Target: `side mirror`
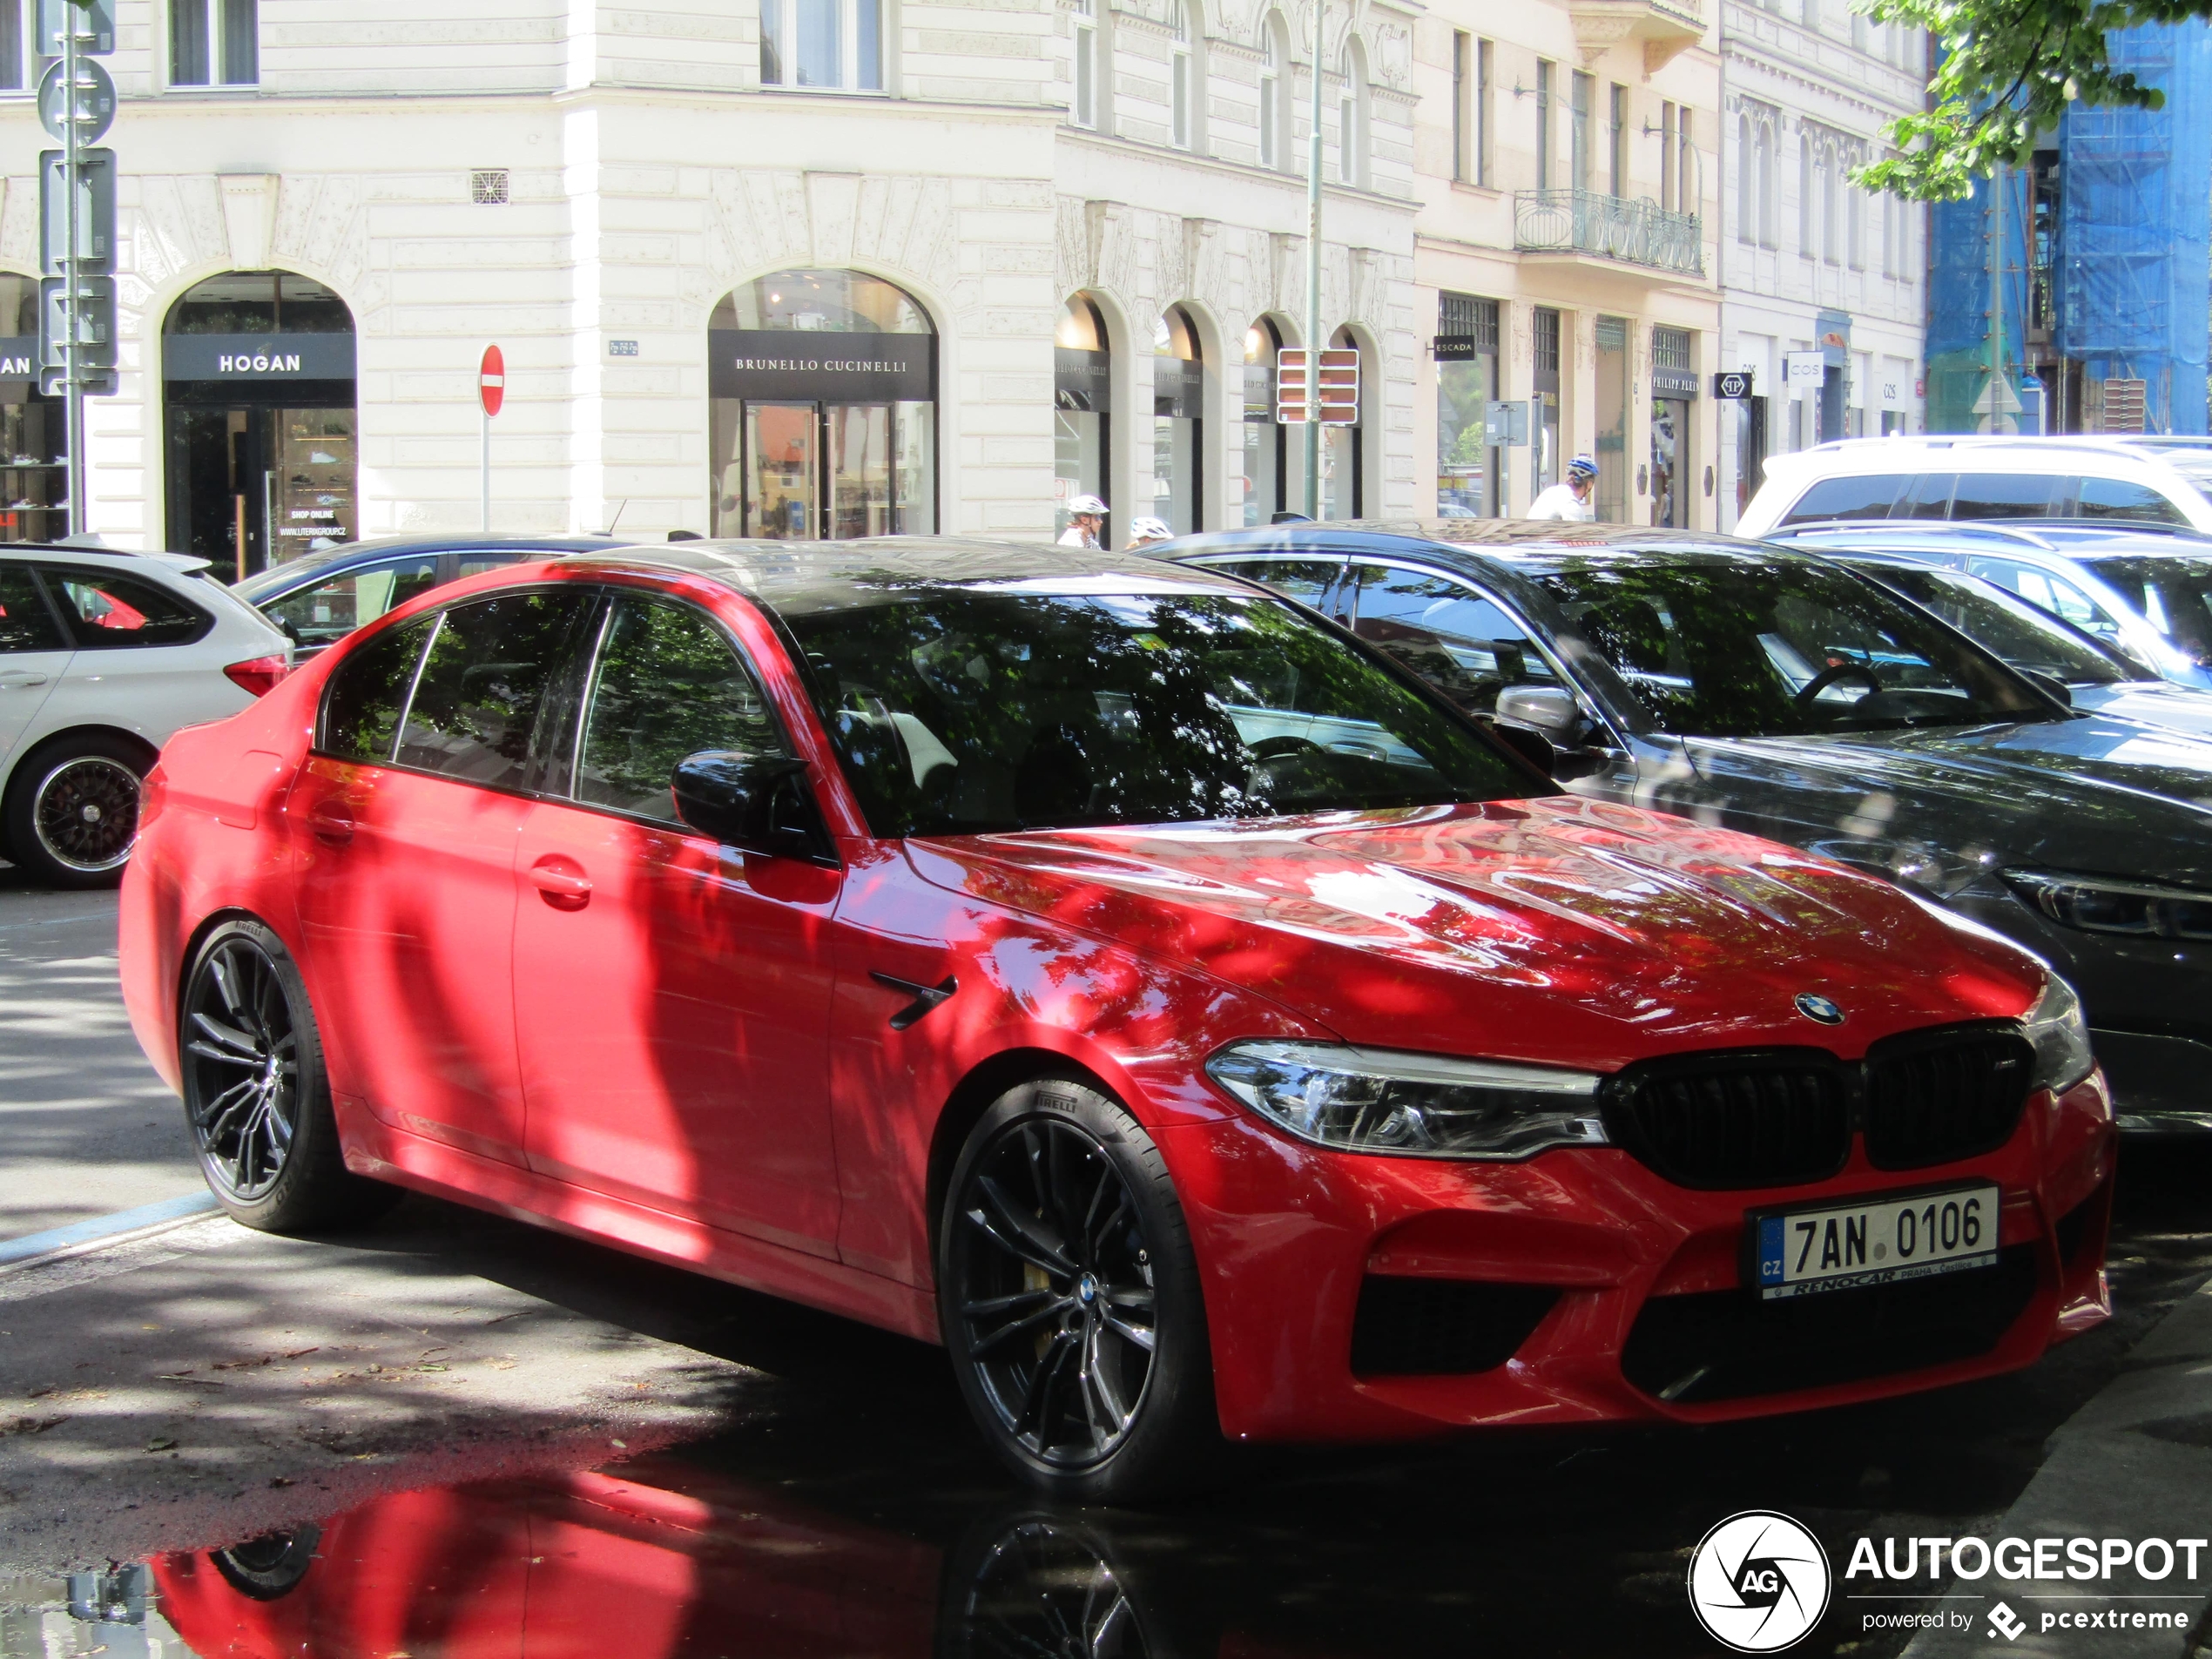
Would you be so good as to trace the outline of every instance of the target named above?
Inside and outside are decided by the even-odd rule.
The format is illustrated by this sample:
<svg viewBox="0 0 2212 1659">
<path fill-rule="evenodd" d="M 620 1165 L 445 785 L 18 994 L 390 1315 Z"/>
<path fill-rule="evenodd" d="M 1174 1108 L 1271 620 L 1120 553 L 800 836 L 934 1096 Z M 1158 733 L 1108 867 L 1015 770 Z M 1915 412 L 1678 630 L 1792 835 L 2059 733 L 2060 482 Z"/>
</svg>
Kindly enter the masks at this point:
<svg viewBox="0 0 2212 1659">
<path fill-rule="evenodd" d="M 1529 728 L 1557 741 L 1571 741 L 1579 737 L 1583 725 L 1583 716 L 1572 693 L 1560 687 L 1532 685 L 1507 686 L 1500 691 L 1494 702 L 1494 717 L 1500 723 Z"/>
<path fill-rule="evenodd" d="M 2027 668 L 2018 668 L 2014 671 L 2047 695 L 2064 706 L 2072 708 L 2073 701 L 2070 688 L 2056 677 L 2042 671 Z"/>
<path fill-rule="evenodd" d="M 829 855 L 829 840 L 809 789 L 804 762 L 787 757 L 749 755 L 738 751 L 703 751 L 687 757 L 674 768 L 671 786 L 678 815 L 687 826 L 739 850 L 777 857 L 812 860 Z"/>
</svg>

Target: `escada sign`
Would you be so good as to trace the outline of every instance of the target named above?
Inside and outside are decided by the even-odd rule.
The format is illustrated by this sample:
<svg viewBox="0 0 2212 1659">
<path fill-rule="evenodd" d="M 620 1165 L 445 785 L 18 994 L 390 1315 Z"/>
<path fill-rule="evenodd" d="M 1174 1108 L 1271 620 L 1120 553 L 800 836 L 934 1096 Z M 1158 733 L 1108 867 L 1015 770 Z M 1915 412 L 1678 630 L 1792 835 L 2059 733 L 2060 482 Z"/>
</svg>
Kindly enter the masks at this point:
<svg viewBox="0 0 2212 1659">
<path fill-rule="evenodd" d="M 351 380 L 355 373 L 354 336 L 350 334 L 294 334 L 267 336 L 218 334 L 168 334 L 163 340 L 164 378 L 167 381 L 240 381 Z"/>
</svg>

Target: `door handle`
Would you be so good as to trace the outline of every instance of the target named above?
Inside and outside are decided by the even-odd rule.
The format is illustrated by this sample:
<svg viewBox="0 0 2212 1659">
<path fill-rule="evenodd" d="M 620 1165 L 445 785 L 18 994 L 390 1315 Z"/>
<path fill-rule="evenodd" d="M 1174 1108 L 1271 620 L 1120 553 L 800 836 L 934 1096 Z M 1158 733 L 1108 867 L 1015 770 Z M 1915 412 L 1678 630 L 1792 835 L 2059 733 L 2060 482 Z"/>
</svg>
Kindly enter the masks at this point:
<svg viewBox="0 0 2212 1659">
<path fill-rule="evenodd" d="M 529 880 L 538 888 L 544 901 L 553 908 L 567 911 L 579 910 L 588 905 L 593 885 L 573 861 L 558 856 L 549 856 L 532 865 L 528 872 Z"/>
<path fill-rule="evenodd" d="M 48 674 L 25 670 L 0 671 L 0 689 L 22 687 L 27 688 L 47 684 L 49 678 Z"/>
<path fill-rule="evenodd" d="M 317 840 L 333 846 L 348 844 L 354 837 L 356 826 L 351 818 L 327 805 L 319 805 L 309 811 L 309 820 L 312 832 Z"/>
</svg>

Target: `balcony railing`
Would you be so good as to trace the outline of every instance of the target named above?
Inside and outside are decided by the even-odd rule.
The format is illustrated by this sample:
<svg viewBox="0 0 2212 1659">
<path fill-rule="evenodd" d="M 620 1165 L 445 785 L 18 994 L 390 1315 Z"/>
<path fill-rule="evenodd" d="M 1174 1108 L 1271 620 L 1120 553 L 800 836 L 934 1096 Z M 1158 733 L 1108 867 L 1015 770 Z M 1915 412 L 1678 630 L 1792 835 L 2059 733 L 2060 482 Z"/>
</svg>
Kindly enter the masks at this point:
<svg viewBox="0 0 2212 1659">
<path fill-rule="evenodd" d="M 1648 199 L 1632 199 L 1578 188 L 1516 192 L 1515 246 L 1521 250 L 1578 253 L 1683 274 L 1703 276 L 1702 224 L 1698 215 L 1664 210 Z"/>
</svg>

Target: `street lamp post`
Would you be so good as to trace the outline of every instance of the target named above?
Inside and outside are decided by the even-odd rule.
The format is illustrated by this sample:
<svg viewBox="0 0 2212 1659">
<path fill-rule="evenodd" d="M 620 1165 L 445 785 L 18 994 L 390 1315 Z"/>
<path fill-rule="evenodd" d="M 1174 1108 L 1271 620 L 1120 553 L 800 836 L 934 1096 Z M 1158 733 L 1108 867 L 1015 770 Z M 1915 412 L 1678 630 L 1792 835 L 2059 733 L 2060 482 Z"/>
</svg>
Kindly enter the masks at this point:
<svg viewBox="0 0 2212 1659">
<path fill-rule="evenodd" d="M 1310 115 L 1305 299 L 1305 398 L 1304 509 L 1308 519 L 1319 519 L 1321 497 L 1320 353 L 1322 348 L 1320 292 L 1322 265 L 1323 70 L 1325 45 L 1325 0 L 1314 0 Z"/>
</svg>

